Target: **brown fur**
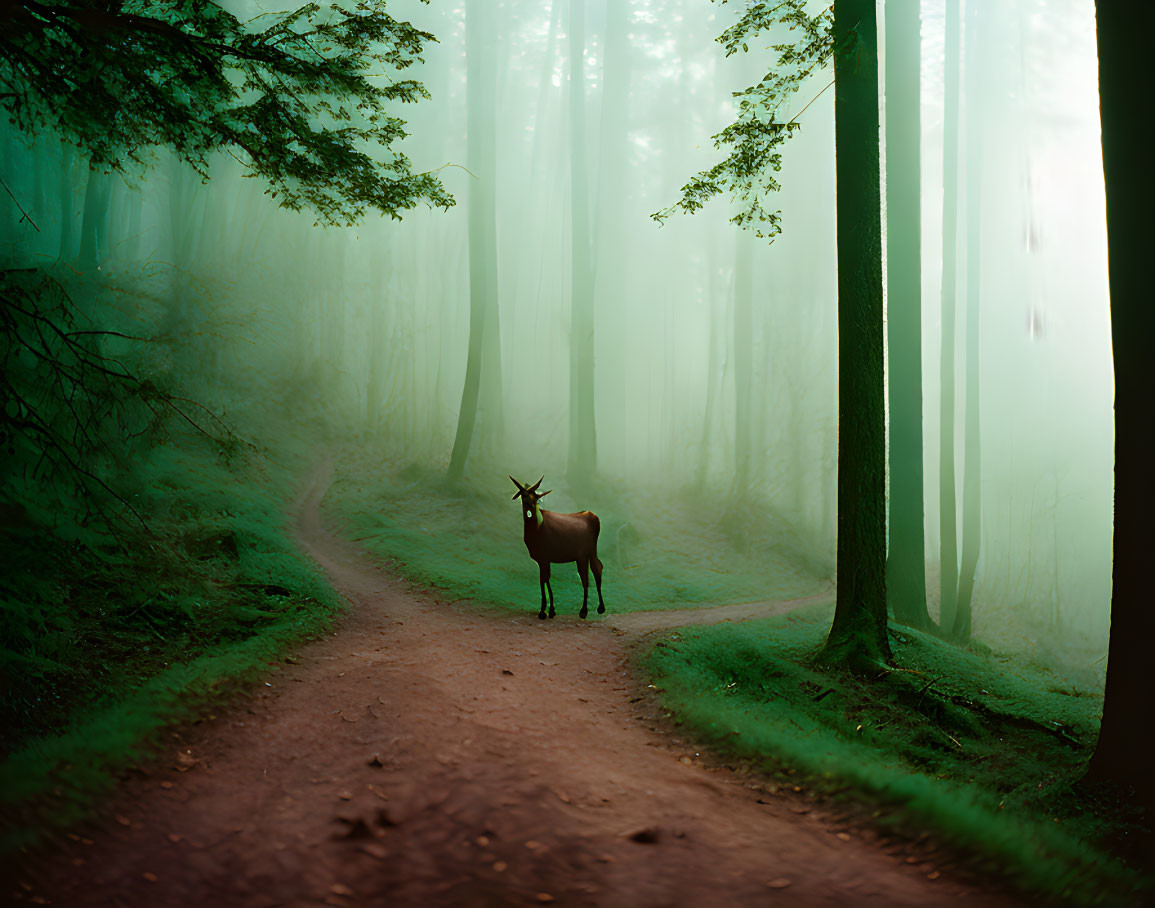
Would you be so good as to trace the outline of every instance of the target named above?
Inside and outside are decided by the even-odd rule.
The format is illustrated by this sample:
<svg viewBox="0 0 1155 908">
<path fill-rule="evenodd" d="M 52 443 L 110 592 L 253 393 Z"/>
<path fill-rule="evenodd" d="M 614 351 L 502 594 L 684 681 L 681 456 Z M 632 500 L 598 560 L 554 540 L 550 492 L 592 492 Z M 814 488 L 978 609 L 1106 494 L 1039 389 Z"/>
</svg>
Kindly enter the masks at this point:
<svg viewBox="0 0 1155 908">
<path fill-rule="evenodd" d="M 548 616 L 552 619 L 555 615 L 549 565 L 575 562 L 583 587 L 583 604 L 578 616 L 584 619 L 588 613 L 589 571 L 593 570 L 599 600 L 598 613 L 604 613 L 605 608 L 601 593 L 602 563 L 597 555 L 597 541 L 601 524 L 596 514 L 587 511 L 565 514 L 537 508 L 539 500 L 550 492 L 536 492 L 542 480 L 529 487 L 524 486 L 514 479 L 519 491 L 513 498 L 521 498 L 523 511 L 523 539 L 531 557 L 538 565 L 542 599 L 539 618 L 547 618 L 546 604 L 548 591 Z"/>
</svg>

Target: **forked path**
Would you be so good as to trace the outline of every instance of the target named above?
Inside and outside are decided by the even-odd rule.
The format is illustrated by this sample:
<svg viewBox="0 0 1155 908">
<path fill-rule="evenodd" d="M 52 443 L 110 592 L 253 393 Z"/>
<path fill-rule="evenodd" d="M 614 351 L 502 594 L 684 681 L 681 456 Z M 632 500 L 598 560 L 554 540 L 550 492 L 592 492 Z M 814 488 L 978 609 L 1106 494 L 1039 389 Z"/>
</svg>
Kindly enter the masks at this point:
<svg viewBox="0 0 1155 908">
<path fill-rule="evenodd" d="M 656 724 L 628 666 L 627 636 L 613 632 L 613 621 L 581 622 L 569 611 L 552 622 L 448 604 L 408 589 L 321 525 L 319 503 L 326 481 L 320 478 L 299 513 L 299 538 L 351 605 L 335 634 L 301 650 L 296 662 L 272 670 L 249 701 L 174 740 L 169 760 L 126 783 L 86 842 L 62 839 L 61 853 L 38 868 L 35 891 L 56 905 L 165 906 L 463 905 L 718 906 L 777 905 L 1010 905 L 1011 900 L 991 891 L 888 854 L 867 836 L 816 816 L 798 795 L 761 792 L 749 776 L 702 766 L 690 747 Z M 619 622 L 624 630 L 651 630 L 657 618 L 640 616 Z"/>
</svg>

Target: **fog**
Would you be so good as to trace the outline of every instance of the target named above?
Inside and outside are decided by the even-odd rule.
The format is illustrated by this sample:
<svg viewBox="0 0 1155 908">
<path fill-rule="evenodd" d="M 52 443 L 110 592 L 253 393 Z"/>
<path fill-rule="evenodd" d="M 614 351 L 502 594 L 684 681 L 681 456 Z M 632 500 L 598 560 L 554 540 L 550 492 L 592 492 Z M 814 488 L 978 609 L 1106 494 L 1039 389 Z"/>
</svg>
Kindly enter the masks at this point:
<svg viewBox="0 0 1155 908">
<path fill-rule="evenodd" d="M 270 408 L 283 420 L 279 431 L 317 441 L 345 437 L 398 460 L 448 467 L 457 440 L 465 482 L 509 484 L 502 471 L 526 478 L 597 475 L 650 494 L 738 500 L 764 513 L 833 577 L 837 451 L 834 106 L 830 66 L 789 101 L 803 128 L 789 143 L 779 175 L 783 232 L 771 243 L 731 224 L 727 199 L 659 226 L 649 215 L 672 204 L 685 181 L 720 158 L 710 138 L 736 116 L 731 94 L 763 74 L 770 38 L 729 59 L 714 39 L 738 13 L 724 5 L 667 0 L 392 3 L 389 10 L 438 36 L 417 72 L 433 99 L 397 110 L 411 134 L 402 146 L 418 171 L 437 171 L 458 204 L 448 211 L 417 209 L 394 221 L 371 215 L 355 227 L 321 228 L 311 214 L 284 211 L 228 154 L 213 158 L 208 182 L 163 152 L 143 175 L 101 175 L 47 133 L 30 144 L 5 125 L 0 166 L 11 193 L 0 200 L 0 251 L 8 267 L 60 264 L 153 287 L 157 306 L 146 314 L 116 310 L 114 291 L 97 317 L 109 327 L 144 319 L 155 333 L 180 332 L 182 357 L 155 368 L 184 370 L 205 402 L 242 418 L 247 409 Z M 980 389 L 981 539 L 974 594 L 975 635 L 1090 679 L 1102 675 L 1109 625 L 1112 473 L 1112 382 L 1093 3 L 1089 0 L 971 0 L 963 9 L 960 82 L 954 433 L 957 497 L 962 502 L 966 395 Z M 933 616 L 938 605 L 944 161 L 944 4 L 922 2 L 922 350 L 927 591 Z M 469 405 L 471 309 L 488 334 L 475 350 L 476 418 L 471 437 L 458 424 Z M 978 375 L 965 375 L 968 298 L 979 300 Z M 276 5 L 234 2 L 230 10 L 251 17 Z"/>
</svg>

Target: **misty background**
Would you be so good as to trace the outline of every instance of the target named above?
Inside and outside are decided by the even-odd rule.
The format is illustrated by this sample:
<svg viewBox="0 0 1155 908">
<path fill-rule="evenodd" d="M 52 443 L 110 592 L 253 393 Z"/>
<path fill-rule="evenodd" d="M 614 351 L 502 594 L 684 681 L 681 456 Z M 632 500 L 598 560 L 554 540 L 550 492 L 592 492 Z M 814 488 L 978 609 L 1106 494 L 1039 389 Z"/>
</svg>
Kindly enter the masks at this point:
<svg viewBox="0 0 1155 908">
<path fill-rule="evenodd" d="M 412 136 L 401 145 L 417 171 L 436 170 L 458 202 L 449 212 L 418 209 L 393 222 L 372 215 L 356 228 L 317 228 L 311 215 L 286 212 L 227 154 L 214 158 L 210 183 L 166 154 L 134 180 L 98 173 L 61 141 L 44 135 L 31 144 L 4 123 L 0 167 L 37 231 L 7 194 L 0 198 L 0 253 L 8 266 L 63 264 L 107 277 L 107 288 L 93 305 L 109 328 L 147 321 L 154 333 L 180 335 L 150 366 L 196 377 L 199 399 L 243 421 L 247 409 L 276 410 L 284 431 L 322 444 L 349 437 L 398 461 L 448 466 L 458 432 L 469 347 L 471 294 L 483 293 L 490 326 L 465 477 L 475 485 L 508 485 L 504 473 L 563 482 L 576 429 L 571 366 L 575 300 L 592 308 L 596 471 L 646 496 L 703 495 L 763 512 L 833 578 L 837 407 L 832 73 L 828 67 L 791 102 L 803 129 L 789 142 L 780 175 L 784 233 L 771 243 L 731 226 L 725 201 L 659 227 L 648 216 L 670 204 L 688 178 L 721 157 L 708 138 L 735 118 L 731 94 L 759 78 L 770 55 L 755 52 L 726 59 L 714 39 L 738 14 L 726 6 L 681 0 L 534 0 L 474 3 L 397 3 L 389 10 L 438 36 L 417 72 L 433 100 L 398 109 Z M 960 185 L 960 256 L 974 255 L 965 238 L 979 236 L 982 532 L 974 598 L 975 634 L 992 644 L 1026 651 L 1083 679 L 1102 677 L 1110 613 L 1113 430 L 1106 246 L 1092 0 L 972 0 L 965 6 L 960 131 Z M 923 383 L 927 593 L 935 616 L 938 598 L 944 15 L 942 2 L 922 2 Z M 122 279 L 154 287 L 155 308 L 116 305 Z M 966 383 L 959 380 L 955 413 L 958 477 L 962 475 Z M 245 19 L 280 6 L 237 2 L 223 5 Z M 965 307 L 959 304 L 956 363 L 963 363 Z M 965 299 L 968 269 L 959 265 L 959 300 Z"/>
</svg>

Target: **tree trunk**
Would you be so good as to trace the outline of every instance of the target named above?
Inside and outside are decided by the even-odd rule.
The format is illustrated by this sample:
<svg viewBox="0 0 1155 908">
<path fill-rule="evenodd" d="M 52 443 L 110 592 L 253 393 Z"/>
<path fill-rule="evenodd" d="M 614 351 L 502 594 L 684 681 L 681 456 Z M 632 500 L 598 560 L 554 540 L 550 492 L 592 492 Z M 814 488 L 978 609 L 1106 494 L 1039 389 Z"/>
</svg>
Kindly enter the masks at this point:
<svg viewBox="0 0 1155 908">
<path fill-rule="evenodd" d="M 591 267 L 589 197 L 585 144 L 584 30 L 585 7 L 584 0 L 571 0 L 569 31 L 569 99 L 571 158 L 572 267 L 570 381 L 570 419 L 568 475 L 571 482 L 587 482 L 596 472 L 596 440 L 594 386 L 594 321 L 593 276 Z"/>
<path fill-rule="evenodd" d="M 75 253 L 75 204 L 76 188 L 74 182 L 75 160 L 75 147 L 67 142 L 62 142 L 62 153 L 59 184 L 60 226 L 59 260 L 63 262 L 71 262 Z"/>
<path fill-rule="evenodd" d="M 90 168 L 86 187 L 82 221 L 80 247 L 77 263 L 79 268 L 84 271 L 94 271 L 100 266 L 100 252 L 108 225 L 109 204 L 109 183 L 108 176 Z"/>
<path fill-rule="evenodd" d="M 961 562 L 954 625 L 946 629 L 956 641 L 967 642 L 972 630 L 972 599 L 981 544 L 980 364 L 979 347 L 981 292 L 981 185 L 982 169 L 979 122 L 984 106 L 979 96 L 979 87 L 982 77 L 979 54 L 981 49 L 978 34 L 979 5 L 971 3 L 967 9 L 967 27 L 965 41 L 967 90 L 966 101 L 966 212 L 967 224 L 966 249 L 966 323 L 963 500 Z"/>
<path fill-rule="evenodd" d="M 1150 669 L 1150 653 L 1155 634 L 1155 611 L 1151 606 L 1150 556 L 1155 549 L 1155 489 L 1151 477 L 1151 453 L 1155 448 L 1155 424 L 1150 415 L 1155 386 L 1151 357 L 1155 344 L 1155 308 L 1150 304 L 1149 225 L 1155 197 L 1150 151 L 1155 143 L 1155 117 L 1150 94 L 1135 89 L 1148 81 L 1146 45 L 1155 26 L 1155 6 L 1099 1 L 1097 11 L 1100 102 L 1106 200 L 1115 390 L 1115 505 L 1111 629 L 1101 732 L 1088 772 L 1091 777 L 1134 789 L 1149 818 L 1155 810 L 1155 786 L 1149 749 L 1141 743 L 1144 732 L 1150 726 L 1155 695 L 1155 676 Z"/>
<path fill-rule="evenodd" d="M 836 0 L 834 7 L 835 42 L 837 239 L 839 348 L 839 408 L 837 550 L 837 592 L 835 616 L 821 659 L 874 673 L 890 658 L 886 621 L 885 563 L 886 547 L 884 384 L 877 36 L 875 0 Z"/>
<path fill-rule="evenodd" d="M 734 472 L 732 494 L 736 501 L 744 500 L 750 484 L 750 470 L 753 444 L 751 395 L 753 384 L 752 305 L 753 237 L 743 229 L 735 239 L 735 275 L 733 305 L 733 347 L 735 390 L 735 435 Z"/>
<path fill-rule="evenodd" d="M 918 5 L 905 0 L 888 0 L 886 7 L 886 56 L 887 328 L 889 369 L 890 465 L 890 517 L 886 580 L 888 602 L 897 620 L 918 628 L 931 627 L 926 600 L 924 519 L 921 324 L 920 20 Z"/>
<path fill-rule="evenodd" d="M 957 272 L 959 49 L 960 37 L 959 0 L 947 0 L 945 39 L 942 264 L 941 305 L 940 424 L 939 490 L 940 504 L 940 626 L 948 634 L 953 627 L 957 610 L 958 575 L 955 457 L 955 361 Z"/>
<path fill-rule="evenodd" d="M 493 121 L 496 97 L 496 53 L 491 17 L 476 4 L 466 14 L 467 76 L 467 154 L 470 169 L 476 177 L 469 185 L 468 208 L 470 311 L 470 327 L 466 371 L 458 422 L 448 473 L 449 480 L 456 482 L 462 478 L 476 426 L 483 368 L 500 361 L 496 258 L 495 182 L 496 178 L 496 135 Z M 501 382 L 499 374 L 484 377 L 487 382 Z M 495 337 L 487 342 L 486 333 L 492 333 Z M 495 392 L 500 396 L 500 383 Z"/>
</svg>

